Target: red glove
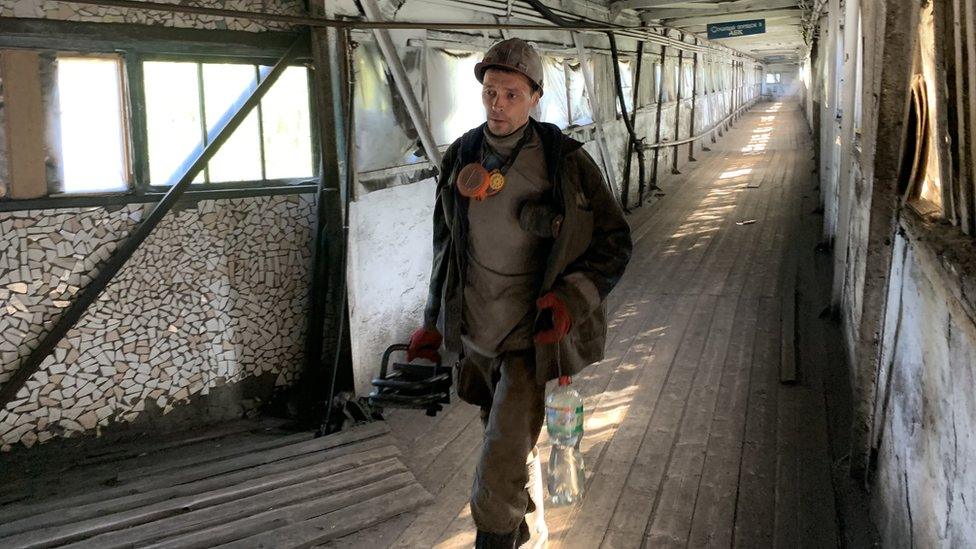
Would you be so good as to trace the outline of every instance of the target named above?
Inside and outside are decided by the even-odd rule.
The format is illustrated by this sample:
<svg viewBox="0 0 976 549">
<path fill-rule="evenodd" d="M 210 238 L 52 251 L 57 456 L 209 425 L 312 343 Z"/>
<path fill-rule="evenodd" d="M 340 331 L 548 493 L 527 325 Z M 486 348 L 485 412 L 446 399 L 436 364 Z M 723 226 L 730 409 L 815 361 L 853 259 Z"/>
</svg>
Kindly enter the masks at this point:
<svg viewBox="0 0 976 549">
<path fill-rule="evenodd" d="M 571 316 L 568 309 L 561 299 L 553 292 L 549 292 L 538 299 L 536 305 L 540 312 L 547 310 L 551 311 L 552 319 L 552 328 L 536 334 L 534 339 L 537 344 L 551 344 L 559 342 L 568 332 L 571 326 Z"/>
<path fill-rule="evenodd" d="M 417 358 L 423 358 L 435 362 L 439 360 L 440 356 L 438 350 L 442 341 L 442 337 L 438 330 L 434 329 L 419 328 L 411 336 L 407 353 L 407 360 L 410 362 Z"/>
</svg>

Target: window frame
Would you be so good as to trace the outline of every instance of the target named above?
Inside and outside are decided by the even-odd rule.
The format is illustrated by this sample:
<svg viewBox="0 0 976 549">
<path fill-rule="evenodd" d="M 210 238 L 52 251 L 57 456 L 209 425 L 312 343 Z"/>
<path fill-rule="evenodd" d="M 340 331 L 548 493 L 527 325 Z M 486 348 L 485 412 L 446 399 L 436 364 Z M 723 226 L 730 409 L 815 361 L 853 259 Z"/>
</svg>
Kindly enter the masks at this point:
<svg viewBox="0 0 976 549">
<path fill-rule="evenodd" d="M 235 63 L 256 66 L 267 66 L 275 64 L 275 59 L 249 56 L 233 57 L 222 56 L 218 57 L 199 55 L 184 56 L 168 54 L 136 53 L 135 58 L 138 65 L 138 80 L 130 80 L 130 87 L 139 87 L 137 98 L 141 103 L 132 102 L 133 110 L 137 110 L 139 121 L 140 140 L 138 149 L 133 143 L 133 157 L 141 159 L 138 172 L 134 174 L 133 189 L 144 192 L 166 192 L 171 185 L 150 183 L 149 170 L 148 138 L 143 70 L 143 64 L 147 62 L 191 62 L 201 65 L 209 63 Z M 303 63 L 297 63 L 289 66 L 305 66 L 308 77 L 307 84 L 309 95 L 309 122 L 311 130 L 312 164 L 314 174 L 303 178 L 281 178 L 212 183 L 208 182 L 192 184 L 191 188 L 216 190 L 243 189 L 284 186 L 317 179 L 321 152 L 319 145 L 318 127 L 315 123 L 315 107 L 313 79 L 308 66 Z M 262 142 L 262 172 L 265 172 L 265 161 Z M 254 107 L 260 114 L 262 105 L 258 104 Z M 263 132 L 259 135 L 263 141 Z"/>
<path fill-rule="evenodd" d="M 0 23 L 0 49 L 27 49 L 49 54 L 79 57 L 118 56 L 121 65 L 122 119 L 125 126 L 121 130 L 127 138 L 124 144 L 128 156 L 125 160 L 129 168 L 129 184 L 126 190 L 85 193 L 49 192 L 45 197 L 29 199 L 0 198 L 0 212 L 50 208 L 96 206 L 158 201 L 172 186 L 149 184 L 148 143 L 142 63 L 147 60 L 237 63 L 273 66 L 302 33 L 283 31 L 258 32 L 162 27 L 138 24 L 73 22 L 33 19 L 2 19 Z M 310 140 L 313 174 L 308 177 L 197 184 L 191 186 L 185 193 L 188 199 L 234 198 L 275 194 L 312 193 L 317 189 L 322 169 L 321 135 L 317 117 L 317 104 L 312 67 L 311 44 L 306 34 L 301 49 L 290 66 L 305 66 L 308 73 Z"/>
</svg>

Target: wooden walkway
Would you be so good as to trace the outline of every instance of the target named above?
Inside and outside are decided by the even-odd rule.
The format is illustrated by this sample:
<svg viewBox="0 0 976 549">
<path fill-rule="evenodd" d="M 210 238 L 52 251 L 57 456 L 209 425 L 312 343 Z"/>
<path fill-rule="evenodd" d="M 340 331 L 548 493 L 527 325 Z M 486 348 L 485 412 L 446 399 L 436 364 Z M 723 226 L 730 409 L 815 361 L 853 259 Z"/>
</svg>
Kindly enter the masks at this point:
<svg viewBox="0 0 976 549">
<path fill-rule="evenodd" d="M 251 422 L 242 422 L 168 441 L 154 440 L 80 452 L 58 466 L 44 465 L 44 473 L 36 478 L 21 470 L 0 488 L 0 547 L 19 548 L 50 547 L 109 548 L 142 547 L 202 548 L 207 547 L 307 547 L 349 534 L 430 503 L 432 498 L 399 459 L 398 445 L 384 422 L 371 423 L 322 438 L 313 438 L 311 433 L 288 433 Z"/>
<path fill-rule="evenodd" d="M 586 398 L 584 452 L 587 475 L 586 498 L 578 506 L 546 510 L 551 547 L 834 547 L 839 539 L 831 472 L 833 456 L 828 438 L 828 413 L 824 391 L 826 357 L 837 357 L 839 340 L 831 340 L 817 315 L 827 303 L 815 277 L 829 281 L 829 273 L 810 268 L 820 229 L 809 132 L 796 103 L 760 103 L 696 162 L 683 166 L 684 174 L 665 179 L 666 197 L 632 216 L 636 245 L 633 261 L 610 300 L 611 319 L 606 359 L 573 381 Z M 471 547 L 475 535 L 467 504 L 482 433 L 475 407 L 459 403 L 435 419 L 408 412 L 392 413 L 389 422 L 404 451 L 403 460 L 435 499 L 431 505 L 329 543 L 328 547 Z M 799 384 L 779 383 L 796 366 Z M 542 436 L 543 460 L 548 459 L 548 441 Z"/>
<path fill-rule="evenodd" d="M 829 298 L 830 261 L 813 253 L 821 228 L 808 130 L 795 104 L 760 103 L 681 175 L 665 178 L 666 197 L 632 215 L 636 247 L 632 264 L 608 303 L 611 316 L 606 359 L 573 380 L 586 399 L 584 453 L 587 472 L 586 498 L 577 506 L 545 509 L 551 547 L 583 548 L 686 547 L 835 547 L 840 539 L 836 507 L 846 508 L 844 491 L 834 489 L 831 464 L 842 460 L 849 421 L 843 358 L 835 326 L 819 317 Z M 474 529 L 468 509 L 473 470 L 480 451 L 482 431 L 476 407 L 457 402 L 433 419 L 419 412 L 395 411 L 385 423 L 372 423 L 319 439 L 281 431 L 275 421 L 234 423 L 200 433 L 66 453 L 50 464 L 34 461 L 0 467 L 0 547 L 204 547 L 222 545 L 245 547 L 466 548 L 473 545 Z M 549 456 L 545 433 L 540 443 L 544 463 Z M 783 384 L 780 377 L 795 376 L 799 383 Z"/>
</svg>

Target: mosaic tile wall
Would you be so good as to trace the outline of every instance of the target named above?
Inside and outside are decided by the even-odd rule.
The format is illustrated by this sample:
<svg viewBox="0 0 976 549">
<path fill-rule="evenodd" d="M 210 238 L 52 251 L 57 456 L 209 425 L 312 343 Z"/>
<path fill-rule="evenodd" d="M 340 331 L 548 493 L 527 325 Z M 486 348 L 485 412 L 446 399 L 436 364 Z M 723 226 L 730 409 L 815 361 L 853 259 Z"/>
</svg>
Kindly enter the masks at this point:
<svg viewBox="0 0 976 549">
<path fill-rule="evenodd" d="M 200 202 L 197 207 L 170 213 L 11 403 L 0 415 L 0 449 L 9 450 L 16 444 L 28 446 L 51 439 L 98 429 L 114 422 L 131 422 L 150 405 L 168 412 L 194 395 L 206 395 L 212 388 L 271 372 L 280 386 L 293 382 L 302 362 L 312 229 L 314 222 L 314 199 L 307 194 Z M 89 281 L 88 273 L 111 254 L 118 243 L 152 206 L 132 205 L 118 209 L 94 208 L 0 213 L 0 385 L 9 377 L 51 323 Z"/>
<path fill-rule="evenodd" d="M 37 0 L 0 0 L 0 17 L 30 18 L 111 23 L 131 23 L 188 28 L 256 31 L 287 29 L 288 25 L 276 23 L 259 23 L 247 20 L 191 14 L 175 14 L 158 11 L 96 6 L 66 2 L 48 2 Z M 305 15 L 304 2 L 300 0 L 240 0 L 220 1 L 152 0 L 157 3 L 214 7 L 226 9 L 293 15 Z"/>
</svg>

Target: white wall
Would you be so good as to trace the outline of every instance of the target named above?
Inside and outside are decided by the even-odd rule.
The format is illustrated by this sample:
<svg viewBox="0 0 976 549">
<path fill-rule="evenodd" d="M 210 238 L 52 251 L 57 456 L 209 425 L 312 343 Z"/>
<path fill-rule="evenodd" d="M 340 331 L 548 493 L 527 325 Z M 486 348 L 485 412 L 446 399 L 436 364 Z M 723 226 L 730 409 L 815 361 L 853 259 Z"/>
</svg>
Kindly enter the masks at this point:
<svg viewBox="0 0 976 549">
<path fill-rule="evenodd" d="M 887 390 L 879 393 L 888 410 L 882 425 L 882 443 L 879 449 L 873 511 L 886 547 L 976 547 L 976 450 L 976 323 L 951 293 L 937 271 L 943 267 L 919 252 L 916 244 L 899 235 L 895 247 L 882 366 L 881 390 L 888 383 Z"/>
<path fill-rule="evenodd" d="M 383 352 L 392 343 L 406 343 L 412 331 L 422 325 L 432 259 L 432 220 L 435 186 L 433 178 L 420 182 L 372 192 L 353 202 L 350 214 L 350 244 L 348 269 L 351 339 L 355 389 L 358 395 L 368 395 L 372 378 L 378 375 Z"/>
</svg>

